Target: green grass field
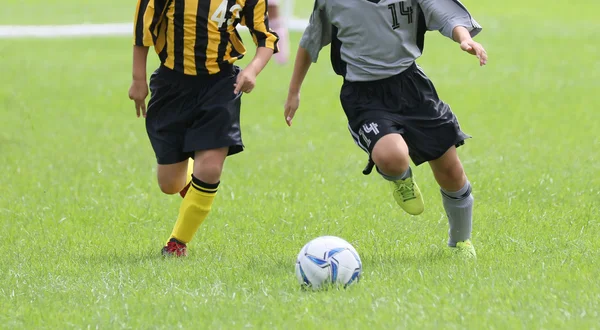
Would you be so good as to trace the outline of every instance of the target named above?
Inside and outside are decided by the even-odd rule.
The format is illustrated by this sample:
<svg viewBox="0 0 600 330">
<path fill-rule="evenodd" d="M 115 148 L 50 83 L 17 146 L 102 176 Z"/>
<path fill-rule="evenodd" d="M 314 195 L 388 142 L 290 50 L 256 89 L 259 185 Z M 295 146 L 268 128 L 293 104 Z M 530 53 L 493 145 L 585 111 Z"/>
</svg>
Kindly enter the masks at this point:
<svg viewBox="0 0 600 330">
<path fill-rule="evenodd" d="M 301 108 L 291 129 L 284 124 L 282 112 L 292 65 L 281 67 L 272 62 L 260 77 L 255 92 L 244 96 L 242 125 L 246 151 L 229 159 L 212 213 L 198 232 L 185 259 L 163 259 L 158 253 L 172 229 L 181 198 L 161 194 L 155 180 L 155 159 L 143 126 L 126 94 L 130 83 L 131 38 L 25 39 L 0 40 L 0 251 L 0 328 L 116 328 L 149 329 L 153 328 L 388 329 L 600 329 L 600 118 L 599 5 L 584 1 L 550 4 L 543 1 L 463 1 L 485 29 L 479 37 L 491 56 L 487 67 L 479 68 L 475 59 L 460 52 L 457 45 L 433 32 L 428 37 L 425 55 L 418 61 L 435 83 L 441 97 L 452 106 L 466 132 L 475 137 L 459 150 L 476 197 L 473 239 L 479 260 L 469 264 L 451 257 L 445 246 L 447 226 L 439 192 L 427 164 L 414 169 L 427 203 L 424 215 L 410 218 L 395 205 L 384 182 L 375 175 L 361 175 L 367 157 L 351 140 L 338 99 L 340 80 L 330 69 L 327 49 L 311 71 L 303 91 Z M 337 235 L 351 242 L 362 256 L 364 269 L 362 281 L 347 290 L 311 293 L 300 290 L 293 273 L 296 254 L 307 241 L 321 235 Z M 131 18 L 135 1 L 77 2 L 73 0 L 49 2 L 8 0 L 0 14 L 2 24 L 117 22 Z M 306 14 L 312 3 L 300 4 Z M 158 64 L 152 56 L 149 71 Z"/>
</svg>

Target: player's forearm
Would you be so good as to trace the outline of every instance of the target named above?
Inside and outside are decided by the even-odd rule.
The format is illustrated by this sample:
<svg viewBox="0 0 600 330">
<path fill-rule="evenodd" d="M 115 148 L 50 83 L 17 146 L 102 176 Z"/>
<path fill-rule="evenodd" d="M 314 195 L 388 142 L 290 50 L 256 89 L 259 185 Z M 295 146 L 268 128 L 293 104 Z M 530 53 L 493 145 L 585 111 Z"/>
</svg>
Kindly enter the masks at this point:
<svg viewBox="0 0 600 330">
<path fill-rule="evenodd" d="M 457 42 L 457 43 L 461 43 L 472 39 L 471 35 L 468 29 L 463 26 L 457 26 L 453 29 L 452 34 L 453 40 Z"/>
<path fill-rule="evenodd" d="M 296 57 L 293 74 L 291 80 L 289 88 L 289 94 L 295 94 L 299 93 L 303 82 L 310 67 L 312 62 L 310 55 L 307 50 L 302 47 L 299 47 L 297 52 Z"/>
<path fill-rule="evenodd" d="M 138 46 L 134 46 L 133 51 L 133 61 L 132 72 L 133 80 L 146 80 L 146 72 L 147 58 L 149 47 Z"/>
<path fill-rule="evenodd" d="M 267 64 L 273 54 L 273 50 L 267 47 L 258 47 L 255 56 L 246 68 L 246 70 L 250 69 L 257 75 L 262 71 Z"/>
</svg>

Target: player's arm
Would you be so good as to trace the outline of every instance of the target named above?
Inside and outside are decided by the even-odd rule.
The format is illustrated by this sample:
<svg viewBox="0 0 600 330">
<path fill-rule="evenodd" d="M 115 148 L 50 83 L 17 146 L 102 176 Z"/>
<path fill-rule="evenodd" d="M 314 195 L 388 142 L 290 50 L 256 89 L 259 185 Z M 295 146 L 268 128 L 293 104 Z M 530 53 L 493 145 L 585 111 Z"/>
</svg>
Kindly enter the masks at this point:
<svg viewBox="0 0 600 330">
<path fill-rule="evenodd" d="M 277 52 L 277 45 L 278 37 L 275 32 L 268 29 L 268 18 L 266 0 L 249 0 L 246 4 L 243 10 L 243 15 L 242 24 L 247 26 L 257 47 L 256 53 L 254 57 L 251 61 L 238 76 L 236 81 L 234 93 L 237 94 L 240 92 L 250 93 L 253 89 L 258 75 L 264 68 L 274 53 Z"/>
<path fill-rule="evenodd" d="M 293 73 L 289 84 L 288 95 L 284 108 L 284 117 L 288 126 L 291 126 L 293 118 L 299 106 L 300 98 L 300 93 L 303 82 L 312 63 L 317 61 L 320 50 L 331 42 L 331 25 L 319 0 L 315 4 L 315 8 L 310 18 L 309 23 L 301 39 L 296 56 Z"/>
<path fill-rule="evenodd" d="M 306 49 L 301 46 L 299 46 L 295 59 L 294 68 L 289 86 L 287 99 L 284 108 L 284 115 L 287 125 L 291 126 L 294 115 L 299 106 L 301 87 L 309 69 L 312 63 L 310 54 Z"/>
<path fill-rule="evenodd" d="M 149 50 L 149 47 L 133 45 L 132 83 L 129 90 L 129 98 L 135 102 L 136 114 L 138 118 L 141 112 L 142 116 L 146 118 L 146 109 L 145 100 L 148 94 L 148 88 L 146 74 L 147 55 Z"/>
<path fill-rule="evenodd" d="M 145 100 L 148 94 L 148 88 L 146 76 L 147 55 L 149 50 L 149 47 L 153 45 L 153 38 L 151 32 L 150 27 L 154 18 L 154 0 L 138 0 L 134 22 L 134 40 L 133 53 L 132 76 L 132 83 L 129 92 L 129 98 L 135 102 L 136 112 L 137 116 L 140 117 L 140 112 L 145 118 L 146 114 L 146 109 Z"/>
<path fill-rule="evenodd" d="M 458 25 L 453 29 L 452 36 L 453 40 L 460 44 L 462 50 L 474 55 L 478 58 L 480 62 L 480 66 L 487 64 L 487 54 L 485 50 L 482 45 L 472 39 L 471 35 L 468 29 L 463 26 Z"/>
<path fill-rule="evenodd" d="M 417 0 L 425 16 L 427 26 L 429 30 L 437 30 L 443 35 L 459 43 L 462 50 L 477 56 L 481 65 L 487 64 L 487 55 L 482 45 L 476 42 L 472 39 L 483 29 L 472 17 L 469 12 L 459 1 L 451 0 Z"/>
</svg>

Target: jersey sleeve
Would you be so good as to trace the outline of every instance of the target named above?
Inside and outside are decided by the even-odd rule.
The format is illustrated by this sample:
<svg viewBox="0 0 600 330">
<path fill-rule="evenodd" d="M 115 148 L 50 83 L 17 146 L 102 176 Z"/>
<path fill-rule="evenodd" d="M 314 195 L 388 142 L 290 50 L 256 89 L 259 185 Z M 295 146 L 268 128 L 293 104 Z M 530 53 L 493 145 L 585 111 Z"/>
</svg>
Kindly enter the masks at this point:
<svg viewBox="0 0 600 330">
<path fill-rule="evenodd" d="M 425 18 L 428 30 L 437 30 L 443 35 L 452 39 L 452 33 L 454 28 L 458 26 L 462 26 L 468 29 L 472 37 L 481 32 L 482 28 L 472 17 L 464 5 L 459 0 L 417 0 L 420 6 Z"/>
<path fill-rule="evenodd" d="M 277 44 L 279 38 L 276 33 L 269 28 L 267 5 L 265 0 L 248 0 L 244 6 L 241 24 L 248 28 L 257 47 L 265 47 L 273 50 L 275 54 L 278 51 Z"/>
<path fill-rule="evenodd" d="M 304 48 L 310 55 L 312 62 L 317 62 L 319 52 L 322 48 L 331 43 L 332 33 L 332 24 L 329 20 L 326 14 L 325 9 L 321 1 L 316 0 L 314 8 L 309 20 L 309 24 L 305 30 L 300 41 L 300 47 Z"/>
<path fill-rule="evenodd" d="M 153 39 L 151 31 L 151 26 L 155 15 L 154 0 L 138 0 L 136 10 L 134 22 L 134 45 L 139 46 L 144 46 L 149 47 L 153 45 Z"/>
</svg>

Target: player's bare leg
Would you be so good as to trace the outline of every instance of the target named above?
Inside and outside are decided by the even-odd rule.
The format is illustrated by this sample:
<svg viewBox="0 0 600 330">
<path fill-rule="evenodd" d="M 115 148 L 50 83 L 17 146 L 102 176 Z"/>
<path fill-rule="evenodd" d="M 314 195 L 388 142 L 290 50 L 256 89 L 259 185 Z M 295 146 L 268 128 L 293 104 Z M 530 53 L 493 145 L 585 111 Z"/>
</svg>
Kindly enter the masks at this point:
<svg viewBox="0 0 600 330">
<path fill-rule="evenodd" d="M 413 215 L 417 215 L 422 213 L 424 209 L 423 199 L 419 189 L 414 180 L 412 174 L 410 167 L 410 160 L 408 147 L 400 134 L 387 134 L 377 141 L 372 151 L 371 156 L 373 162 L 377 165 L 377 169 L 384 179 L 388 180 L 393 190 L 393 195 L 397 203 L 408 213 Z"/>
<path fill-rule="evenodd" d="M 457 153 L 456 147 L 452 146 L 444 155 L 437 159 L 429 162 L 436 180 L 440 186 L 443 203 L 444 208 L 447 214 L 449 223 L 449 235 L 448 246 L 457 248 L 457 251 L 468 257 L 476 257 L 475 250 L 470 241 L 472 228 L 472 211 L 474 199 L 471 193 L 471 186 L 465 174 L 464 170 Z"/>
<path fill-rule="evenodd" d="M 229 148 L 223 148 L 201 151 L 196 151 L 194 158 L 194 166 L 193 175 L 200 180 L 209 184 L 215 184 L 219 183 L 225 160 L 228 154 Z"/>
<path fill-rule="evenodd" d="M 229 148 L 223 148 L 201 151 L 196 151 L 194 158 L 194 166 L 192 180 L 191 184 L 182 202 L 177 220 L 169 240 L 163 250 L 163 255 L 185 256 L 187 253 L 186 248 L 186 244 L 192 240 L 200 225 L 205 220 L 211 209 L 212 204 L 217 192 L 224 163 L 228 153 Z"/>
<path fill-rule="evenodd" d="M 185 187 L 187 183 L 188 164 L 189 160 L 185 160 L 179 163 L 164 165 L 159 164 L 157 167 L 157 174 L 158 184 L 162 192 L 166 194 L 175 194 L 181 192 Z"/>
<path fill-rule="evenodd" d="M 273 0 L 268 3 L 269 23 L 270 27 L 274 32 L 278 34 L 279 38 L 278 45 L 279 52 L 273 55 L 275 61 L 280 64 L 284 64 L 288 62 L 290 49 L 289 48 L 289 33 L 287 23 L 284 18 L 281 14 L 279 5 L 277 0 Z"/>
</svg>

